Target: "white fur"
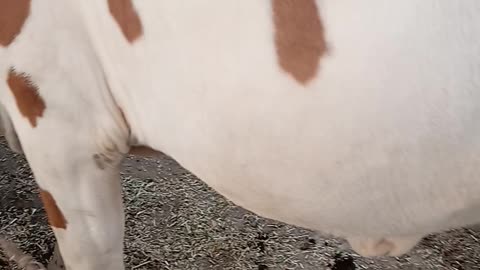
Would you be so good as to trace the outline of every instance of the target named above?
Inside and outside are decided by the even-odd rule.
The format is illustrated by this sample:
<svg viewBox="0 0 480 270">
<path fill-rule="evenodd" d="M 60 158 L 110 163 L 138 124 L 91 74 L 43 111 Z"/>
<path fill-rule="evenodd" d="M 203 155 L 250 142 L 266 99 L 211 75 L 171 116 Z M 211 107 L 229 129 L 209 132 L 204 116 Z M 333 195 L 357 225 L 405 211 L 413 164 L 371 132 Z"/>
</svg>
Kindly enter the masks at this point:
<svg viewBox="0 0 480 270">
<path fill-rule="evenodd" d="M 443 0 L 370 1 L 318 0 L 330 53 L 322 59 L 317 77 L 305 86 L 298 83 L 278 66 L 275 52 L 270 2 L 254 0 L 231 1 L 219 0 L 197 1 L 134 1 L 144 27 L 144 35 L 132 45 L 127 42 L 109 13 L 106 1 L 33 1 L 32 13 L 21 35 L 9 49 L 0 49 L 0 56 L 7 60 L 0 63 L 1 100 L 11 117 L 39 184 L 51 191 L 69 222 L 67 231 L 55 231 L 69 269 L 121 269 L 121 238 L 123 217 L 117 200 L 116 167 L 103 171 L 93 166 L 89 156 L 113 148 L 120 154 L 127 151 L 126 144 L 133 141 L 165 152 L 233 202 L 266 217 L 346 237 L 359 252 L 366 255 L 400 254 L 409 250 L 423 235 L 480 221 L 480 29 L 480 3 L 476 0 L 453 1 Z M 34 130 L 19 113 L 5 83 L 6 71 L 12 65 L 31 75 L 46 103 L 45 114 Z M 117 106 L 123 111 L 132 133 L 127 131 Z M 89 253 L 92 244 L 103 254 L 96 257 Z"/>
</svg>

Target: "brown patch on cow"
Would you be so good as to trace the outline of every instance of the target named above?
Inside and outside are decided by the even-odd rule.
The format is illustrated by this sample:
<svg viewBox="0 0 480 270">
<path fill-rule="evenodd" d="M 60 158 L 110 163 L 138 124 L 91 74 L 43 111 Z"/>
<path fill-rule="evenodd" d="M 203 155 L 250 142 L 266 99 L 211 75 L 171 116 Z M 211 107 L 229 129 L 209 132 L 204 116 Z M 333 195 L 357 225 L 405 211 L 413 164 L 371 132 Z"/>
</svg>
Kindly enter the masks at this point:
<svg viewBox="0 0 480 270">
<path fill-rule="evenodd" d="M 43 116 L 43 113 L 46 107 L 43 99 L 39 96 L 38 89 L 31 81 L 29 76 L 24 73 L 18 73 L 11 69 L 10 70 L 8 76 L 7 82 L 15 98 L 17 106 L 21 114 L 28 119 L 30 123 L 33 127 L 37 127 L 37 118 Z"/>
<path fill-rule="evenodd" d="M 151 148 L 147 146 L 139 145 L 135 146 L 132 146 L 129 151 L 129 154 L 134 155 L 146 157 L 155 157 L 160 155 L 162 153 L 158 151 Z"/>
<path fill-rule="evenodd" d="M 30 13 L 30 4 L 31 0 L 0 0 L 0 45 L 7 46 L 12 43 L 16 36 L 20 33 L 23 26 Z"/>
<path fill-rule="evenodd" d="M 320 59 L 327 51 L 327 47 L 324 35 L 324 30 L 317 6 L 315 0 L 272 0 L 274 27 L 275 25 L 275 43 L 279 64 L 283 70 L 290 74 L 299 82 L 304 84 L 314 78 L 317 72 Z"/>
<path fill-rule="evenodd" d="M 133 5 L 132 0 L 108 0 L 108 4 L 110 12 L 119 26 L 123 34 L 128 41 L 132 43 L 143 34 L 143 29 L 141 21 Z"/>
<path fill-rule="evenodd" d="M 64 229 L 66 229 L 67 225 L 67 222 L 63 214 L 56 203 L 56 202 L 53 197 L 49 192 L 44 190 L 40 190 L 39 194 L 44 206 L 45 211 L 46 211 L 49 223 L 52 227 Z"/>
</svg>

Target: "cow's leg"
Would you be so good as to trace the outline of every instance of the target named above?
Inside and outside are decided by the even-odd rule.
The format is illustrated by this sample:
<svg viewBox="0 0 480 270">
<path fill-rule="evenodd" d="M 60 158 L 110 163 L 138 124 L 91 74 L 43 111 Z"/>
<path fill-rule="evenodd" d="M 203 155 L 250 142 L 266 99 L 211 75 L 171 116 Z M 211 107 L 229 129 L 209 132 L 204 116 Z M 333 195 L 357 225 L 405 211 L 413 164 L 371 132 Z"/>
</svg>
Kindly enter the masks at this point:
<svg viewBox="0 0 480 270">
<path fill-rule="evenodd" d="M 115 113 L 96 111 L 96 115 L 90 116 L 88 109 L 83 113 L 69 112 L 65 106 L 56 113 L 56 109 L 52 105 L 49 109 L 47 102 L 46 116 L 38 119 L 37 126 L 33 126 L 20 115 L 14 113 L 13 119 L 25 154 L 40 189 L 40 195 L 47 213 L 49 222 L 56 236 L 67 270 L 124 270 L 123 257 L 123 242 L 124 218 L 119 171 L 119 166 L 128 149 L 127 141 L 128 133 L 121 116 Z"/>
<path fill-rule="evenodd" d="M 38 134 L 35 142 L 27 143 L 22 142 L 40 189 L 40 195 L 47 213 L 48 219 L 57 239 L 67 270 L 113 270 L 124 269 L 123 262 L 123 239 L 124 219 L 118 167 L 123 155 L 113 147 L 100 148 L 95 145 L 79 144 L 75 141 L 75 136 L 68 138 L 52 138 L 46 135 L 39 139 Z"/>
<path fill-rule="evenodd" d="M 13 151 L 17 153 L 22 153 L 22 149 L 16 133 L 10 118 L 7 112 L 4 107 L 0 104 L 0 135 L 4 135 L 9 147 Z"/>
<path fill-rule="evenodd" d="M 27 151 L 36 153 L 30 156 L 29 160 L 40 188 L 40 194 L 51 225 L 56 237 L 67 268 L 71 270 L 104 270 L 123 269 L 123 239 L 124 219 L 118 165 L 122 158 L 121 154 L 112 149 L 108 150 L 93 149 L 85 145 L 72 146 L 70 140 L 65 139 L 61 141 L 55 141 L 55 152 L 40 145 L 29 145 Z M 44 140 L 50 140 L 46 136 Z"/>
<path fill-rule="evenodd" d="M 19 268 L 26 270 L 46 270 L 44 266 L 38 262 L 31 256 L 22 252 L 14 243 L 7 240 L 8 239 L 0 238 L 0 251 L 4 251 L 3 252 L 9 260 L 15 262 Z"/>
</svg>

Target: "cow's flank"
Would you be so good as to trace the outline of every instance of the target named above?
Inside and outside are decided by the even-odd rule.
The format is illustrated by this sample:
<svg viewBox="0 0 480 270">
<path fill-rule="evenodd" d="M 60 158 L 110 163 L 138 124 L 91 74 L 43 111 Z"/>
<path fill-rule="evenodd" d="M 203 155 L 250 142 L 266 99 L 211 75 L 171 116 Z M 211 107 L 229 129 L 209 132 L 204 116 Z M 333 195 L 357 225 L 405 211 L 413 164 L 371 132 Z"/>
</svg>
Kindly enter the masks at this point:
<svg viewBox="0 0 480 270">
<path fill-rule="evenodd" d="M 37 118 L 43 116 L 43 113 L 46 107 L 44 101 L 40 96 L 37 88 L 30 79 L 28 75 L 24 73 L 19 73 L 10 68 L 7 80 L 9 87 L 15 98 L 17 106 L 21 114 L 28 119 L 33 128 L 37 126 Z"/>
<path fill-rule="evenodd" d="M 317 6 L 314 0 L 272 0 L 273 16 L 275 31 L 275 43 L 279 64 L 283 70 L 292 75 L 294 79 L 303 84 L 314 78 L 317 72 L 320 59 L 322 55 L 326 53 L 327 47 L 324 35 L 324 30 Z"/>
<path fill-rule="evenodd" d="M 12 43 L 16 36 L 20 33 L 25 21 L 28 17 L 30 12 L 30 4 L 31 0 L 0 0 L 0 45 L 7 46 Z"/>
<path fill-rule="evenodd" d="M 142 24 L 138 15 L 135 9 L 131 0 L 108 0 L 108 4 L 110 12 L 120 28 L 125 38 L 131 43 L 132 43 L 143 34 Z"/>
<path fill-rule="evenodd" d="M 66 229 L 67 227 L 67 222 L 64 216 L 58 207 L 56 202 L 53 197 L 49 192 L 44 190 L 40 190 L 40 196 L 44 206 L 44 208 L 47 214 L 49 223 L 52 227 L 57 228 Z"/>
</svg>

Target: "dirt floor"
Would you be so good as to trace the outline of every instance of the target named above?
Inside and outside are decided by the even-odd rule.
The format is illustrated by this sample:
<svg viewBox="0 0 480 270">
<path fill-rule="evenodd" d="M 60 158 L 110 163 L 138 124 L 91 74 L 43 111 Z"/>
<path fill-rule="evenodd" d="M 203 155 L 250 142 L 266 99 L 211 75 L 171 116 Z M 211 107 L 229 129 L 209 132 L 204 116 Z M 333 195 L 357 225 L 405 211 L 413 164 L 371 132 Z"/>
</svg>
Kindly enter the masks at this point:
<svg viewBox="0 0 480 270">
<path fill-rule="evenodd" d="M 158 159 L 141 159 L 133 157 L 126 160 L 122 175 L 127 219 L 126 225 L 125 258 L 127 269 L 213 269 L 217 270 L 239 269 L 269 270 L 306 269 L 353 270 L 362 269 L 383 270 L 396 269 L 423 270 L 480 269 L 480 228 L 461 229 L 427 237 L 418 247 L 407 255 L 399 258 L 381 258 L 373 260 L 361 258 L 351 252 L 342 240 L 319 236 L 310 231 L 261 218 L 230 203 L 214 192 L 172 160 L 163 156 Z M 42 262 L 47 262 L 53 250 L 53 236 L 46 223 L 44 212 L 38 198 L 35 184 L 24 158 L 9 151 L 2 140 L 0 144 L 0 233 L 20 244 L 25 251 L 29 252 Z M 0 255 L 0 270 L 15 269 Z"/>
</svg>

